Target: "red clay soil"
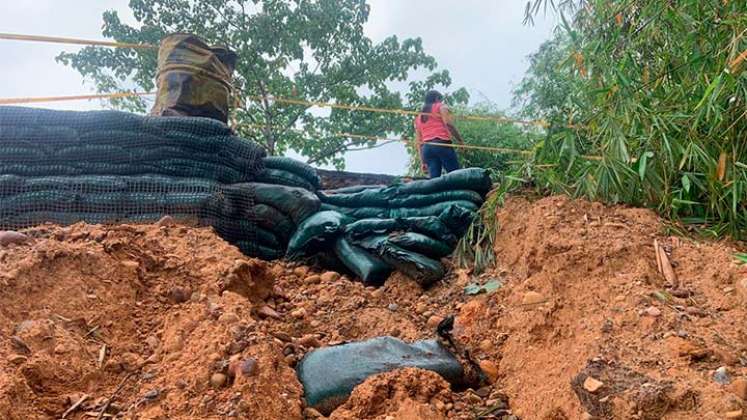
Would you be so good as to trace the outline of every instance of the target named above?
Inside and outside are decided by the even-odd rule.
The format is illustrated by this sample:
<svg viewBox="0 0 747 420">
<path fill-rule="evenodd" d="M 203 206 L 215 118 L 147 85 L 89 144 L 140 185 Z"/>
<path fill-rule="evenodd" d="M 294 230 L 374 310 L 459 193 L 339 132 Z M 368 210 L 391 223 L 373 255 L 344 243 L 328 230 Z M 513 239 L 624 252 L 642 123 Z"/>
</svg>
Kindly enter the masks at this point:
<svg viewBox="0 0 747 420">
<path fill-rule="evenodd" d="M 207 229 L 171 225 L 42 227 L 27 231 L 29 243 L 0 248 L 0 419 L 58 419 L 78 401 L 84 400 L 64 417 L 71 419 L 107 418 L 168 419 L 226 418 L 277 419 L 320 418 L 319 413 L 303 406 L 302 389 L 293 369 L 305 352 L 320 346 L 390 334 L 406 340 L 433 338 L 438 321 L 449 314 L 458 314 L 454 333 L 485 370 L 492 383 L 476 390 L 450 390 L 440 376 L 411 368 L 369 378 L 330 418 L 413 419 L 506 419 L 647 418 L 688 419 L 737 417 L 747 397 L 743 291 L 739 283 L 747 277 L 733 261 L 733 249 L 721 243 L 699 243 L 665 237 L 661 223 L 651 212 L 551 197 L 532 203 L 520 198 L 510 199 L 496 216 L 501 227 L 495 246 L 499 267 L 474 279 L 467 270 L 453 270 L 445 280 L 425 292 L 411 279 L 395 274 L 382 289 L 367 288 L 337 273 L 284 263 L 266 263 L 245 257 Z M 653 243 L 656 238 L 666 246 L 680 284 L 669 288 L 657 269 Z M 500 279 L 505 285 L 492 295 L 467 296 L 462 289 L 470 282 Z M 730 383 L 721 386 L 712 379 L 715 369 L 725 366 Z"/>
<path fill-rule="evenodd" d="M 507 287 L 491 297 L 473 300 L 462 307 L 456 328 L 468 345 L 484 350 L 479 356 L 494 364 L 498 387 L 508 394 L 514 414 L 529 419 L 630 418 L 701 419 L 740 418 L 747 397 L 745 315 L 745 271 L 736 265 L 732 248 L 720 243 L 701 243 L 664 236 L 662 224 L 652 212 L 553 197 L 531 203 L 523 199 L 511 199 L 497 215 L 501 230 L 494 247 Z M 653 244 L 656 238 L 667 247 L 680 285 L 667 285 L 657 268 Z M 715 369 L 724 366 L 731 382 L 720 386 L 713 378 Z"/>
</svg>

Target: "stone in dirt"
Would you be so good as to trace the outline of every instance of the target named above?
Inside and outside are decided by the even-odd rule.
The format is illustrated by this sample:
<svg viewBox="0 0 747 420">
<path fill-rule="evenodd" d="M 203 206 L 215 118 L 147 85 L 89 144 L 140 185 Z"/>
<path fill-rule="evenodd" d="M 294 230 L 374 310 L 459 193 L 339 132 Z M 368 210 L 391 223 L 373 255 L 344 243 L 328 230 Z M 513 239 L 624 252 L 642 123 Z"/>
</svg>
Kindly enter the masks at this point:
<svg viewBox="0 0 747 420">
<path fill-rule="evenodd" d="M 479 362 L 479 366 L 482 371 L 487 377 L 489 382 L 492 383 L 496 382 L 499 374 L 498 365 L 497 367 L 496 363 L 490 360 L 483 360 Z"/>
<path fill-rule="evenodd" d="M 330 271 L 328 271 L 324 273 L 320 276 L 322 282 L 328 283 L 336 281 L 340 278 L 340 274 L 336 272 Z"/>
<path fill-rule="evenodd" d="M 540 293 L 533 291 L 529 291 L 524 294 L 522 301 L 522 305 L 535 305 L 546 302 L 545 296 Z"/>
<path fill-rule="evenodd" d="M 747 379 L 741 377 L 734 380 L 727 388 L 730 392 L 738 397 L 743 400 L 747 400 Z"/>
<path fill-rule="evenodd" d="M 661 314 L 661 310 L 654 306 L 650 306 L 644 311 L 645 315 L 652 317 L 659 317 Z"/>
<path fill-rule="evenodd" d="M 13 231 L 0 231 L 0 246 L 5 246 L 13 244 L 18 245 L 26 243 L 30 239 L 27 235 L 19 232 Z"/>
<path fill-rule="evenodd" d="M 281 319 L 282 317 L 279 313 L 267 305 L 263 305 L 257 310 L 257 314 L 262 318 L 264 318 Z"/>
<path fill-rule="evenodd" d="M 714 372 L 713 377 L 714 381 L 718 383 L 718 384 L 725 385 L 729 384 L 731 380 L 726 367 L 725 366 L 721 366 Z"/>
<path fill-rule="evenodd" d="M 590 376 L 585 379 L 585 380 L 583 384 L 584 389 L 585 389 L 590 392 L 593 393 L 599 390 L 604 384 L 604 383 Z"/>
</svg>

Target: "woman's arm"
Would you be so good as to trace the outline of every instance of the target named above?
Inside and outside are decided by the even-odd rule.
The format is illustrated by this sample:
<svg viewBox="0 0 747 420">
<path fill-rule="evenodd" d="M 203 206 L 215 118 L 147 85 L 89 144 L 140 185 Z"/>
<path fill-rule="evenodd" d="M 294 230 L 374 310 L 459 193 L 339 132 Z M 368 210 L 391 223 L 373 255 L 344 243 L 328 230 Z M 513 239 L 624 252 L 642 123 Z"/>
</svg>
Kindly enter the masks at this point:
<svg viewBox="0 0 747 420">
<path fill-rule="evenodd" d="M 440 113 L 441 117 L 449 131 L 459 144 L 464 144 L 463 138 L 456 128 L 453 124 L 453 118 L 446 105 L 442 105 L 440 109 Z"/>
</svg>

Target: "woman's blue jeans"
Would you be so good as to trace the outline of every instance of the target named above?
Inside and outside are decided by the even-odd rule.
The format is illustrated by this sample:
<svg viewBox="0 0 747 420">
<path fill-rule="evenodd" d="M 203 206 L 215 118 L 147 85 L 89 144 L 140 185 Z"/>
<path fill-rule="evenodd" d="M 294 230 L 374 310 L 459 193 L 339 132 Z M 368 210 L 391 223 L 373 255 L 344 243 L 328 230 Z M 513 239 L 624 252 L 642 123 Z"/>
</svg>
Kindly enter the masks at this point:
<svg viewBox="0 0 747 420">
<path fill-rule="evenodd" d="M 422 152 L 422 156 L 423 160 L 427 166 L 430 178 L 435 178 L 441 176 L 443 169 L 448 173 L 461 168 L 460 167 L 455 150 L 451 147 L 433 145 L 433 143 L 446 144 L 450 144 L 450 141 L 437 139 L 423 143 Z"/>
</svg>

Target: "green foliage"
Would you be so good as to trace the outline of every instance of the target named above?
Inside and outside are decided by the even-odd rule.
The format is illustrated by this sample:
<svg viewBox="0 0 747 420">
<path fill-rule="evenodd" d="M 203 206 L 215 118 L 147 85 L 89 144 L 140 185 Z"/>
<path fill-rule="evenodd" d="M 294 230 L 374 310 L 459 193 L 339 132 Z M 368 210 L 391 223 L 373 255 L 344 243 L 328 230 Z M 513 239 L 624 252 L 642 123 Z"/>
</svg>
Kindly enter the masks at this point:
<svg viewBox="0 0 747 420">
<path fill-rule="evenodd" d="M 714 236 L 731 235 L 739 238 L 747 227 L 747 62 L 738 59 L 747 48 L 747 11 L 743 2 L 684 0 L 675 2 L 635 0 L 620 1 L 596 0 L 560 1 L 562 29 L 531 58 L 531 69 L 517 91 L 517 100 L 529 116 L 547 119 L 555 124 L 534 157 L 535 169 L 533 179 L 541 189 L 608 201 L 654 207 L 665 215 L 700 227 Z M 547 4 L 547 0 L 534 0 L 528 4 L 529 16 Z M 585 159 L 583 155 L 598 155 L 599 159 Z"/>
<path fill-rule="evenodd" d="M 104 13 L 103 36 L 122 42 L 158 44 L 165 35 L 176 32 L 194 33 L 210 43 L 226 45 L 239 54 L 235 84 L 237 98 L 276 96 L 386 108 L 415 108 L 429 88 L 450 86 L 451 79 L 447 70 L 438 71 L 435 59 L 424 52 L 421 39 L 398 39 L 394 35 L 377 44 L 364 35 L 363 27 L 369 16 L 369 5 L 363 0 L 131 0 L 129 5 L 139 25 L 135 28 L 121 21 L 115 10 Z M 350 133 L 373 136 L 397 135 L 408 131 L 412 121 L 401 115 L 350 111 L 334 109 L 329 115 L 311 111 L 308 106 L 280 104 L 267 99 L 263 101 L 245 100 L 246 104 L 232 111 L 239 133 L 262 144 L 271 154 L 282 154 L 292 148 L 316 164 L 330 163 L 343 167 L 342 153 L 353 146 L 374 145 L 371 141 L 341 137 L 335 133 Z M 157 53 L 153 50 L 113 49 L 88 46 L 77 53 L 62 53 L 57 60 L 76 69 L 101 92 L 115 92 L 127 89 L 150 90 L 154 88 Z M 137 97 L 112 101 L 113 107 L 144 112 L 147 104 Z M 403 95 L 392 86 L 408 82 L 411 71 L 425 72 L 421 80 L 408 83 L 409 91 Z M 465 103 L 469 96 L 463 88 L 451 95 L 452 103 Z"/>
</svg>

